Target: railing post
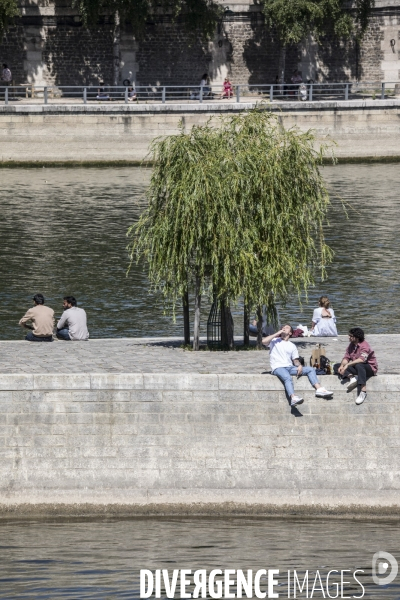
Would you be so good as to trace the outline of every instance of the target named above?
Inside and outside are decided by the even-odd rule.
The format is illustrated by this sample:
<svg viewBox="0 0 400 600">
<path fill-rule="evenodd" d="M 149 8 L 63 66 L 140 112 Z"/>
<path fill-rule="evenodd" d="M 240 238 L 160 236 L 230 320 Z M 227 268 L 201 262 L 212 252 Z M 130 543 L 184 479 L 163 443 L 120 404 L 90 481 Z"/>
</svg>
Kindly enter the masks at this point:
<svg viewBox="0 0 400 600">
<path fill-rule="evenodd" d="M 162 103 L 165 104 L 166 100 L 166 90 L 165 85 L 162 89 Z"/>
<path fill-rule="evenodd" d="M 236 102 L 239 103 L 240 103 L 240 85 L 237 85 L 236 88 Z"/>
<path fill-rule="evenodd" d="M 128 102 L 128 87 L 125 87 L 125 104 L 129 103 Z"/>
<path fill-rule="evenodd" d="M 385 98 L 385 83 L 382 83 L 381 98 L 383 101 Z"/>
<path fill-rule="evenodd" d="M 203 101 L 203 86 L 200 86 L 199 101 L 201 104 Z"/>
<path fill-rule="evenodd" d="M 84 87 L 83 92 L 83 100 L 84 104 L 87 104 L 87 89 L 88 88 Z"/>
<path fill-rule="evenodd" d="M 313 101 L 313 85 L 311 82 L 309 85 L 309 101 Z"/>
<path fill-rule="evenodd" d="M 274 86 L 272 83 L 270 86 L 270 102 L 274 101 L 273 100 L 274 90 Z"/>
<path fill-rule="evenodd" d="M 5 104 L 8 105 L 9 99 L 8 90 L 8 86 L 6 86 L 5 89 Z"/>
<path fill-rule="evenodd" d="M 346 102 L 348 100 L 349 92 L 349 85 L 350 84 L 346 83 L 345 88 L 345 98 Z"/>
<path fill-rule="evenodd" d="M 48 90 L 47 86 L 45 87 L 44 88 L 44 104 L 47 104 L 48 102 Z"/>
</svg>

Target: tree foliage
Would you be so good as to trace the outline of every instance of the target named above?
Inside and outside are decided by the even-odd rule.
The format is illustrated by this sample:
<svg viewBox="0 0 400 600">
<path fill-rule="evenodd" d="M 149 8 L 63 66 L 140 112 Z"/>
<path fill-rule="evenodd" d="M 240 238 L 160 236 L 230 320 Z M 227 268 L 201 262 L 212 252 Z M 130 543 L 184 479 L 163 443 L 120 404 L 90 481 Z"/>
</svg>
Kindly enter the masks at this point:
<svg viewBox="0 0 400 600">
<path fill-rule="evenodd" d="M 221 17 L 222 8 L 215 0 L 74 0 L 74 4 L 78 9 L 85 27 L 96 27 L 101 16 L 105 14 L 120 15 L 121 23 L 129 21 L 136 35 L 140 36 L 144 33 L 146 21 L 154 15 L 168 13 L 174 20 L 181 16 L 186 27 L 190 32 L 200 32 L 208 38 L 215 32 L 216 24 Z"/>
<path fill-rule="evenodd" d="M 20 14 L 17 1 L 15 0 L 0 0 L 0 36 L 7 30 L 11 21 Z"/>
<path fill-rule="evenodd" d="M 217 125 L 194 126 L 188 134 L 184 132 L 153 141 L 152 158 L 155 164 L 148 192 L 148 206 L 138 223 L 129 228 L 131 260 L 144 260 L 152 287 L 162 291 L 166 300 L 174 307 L 195 280 L 228 303 L 243 295 L 251 308 L 266 304 L 271 315 L 277 298 L 284 303 L 290 294 L 306 292 L 317 271 L 323 275 L 333 255 L 324 240 L 322 227 L 329 204 L 329 198 L 319 168 L 326 149 L 314 150 L 315 139 L 311 132 L 301 133 L 296 129 L 284 129 L 277 118 L 262 106 L 249 112 L 222 118 Z"/>
<path fill-rule="evenodd" d="M 359 37 L 365 32 L 375 0 L 355 0 L 354 9 L 350 11 L 343 0 L 290 0 L 262 0 L 263 9 L 268 25 L 276 28 L 279 36 L 283 44 L 298 43 L 311 34 L 318 40 L 332 30 L 337 37 L 348 37 L 354 30 Z"/>
</svg>

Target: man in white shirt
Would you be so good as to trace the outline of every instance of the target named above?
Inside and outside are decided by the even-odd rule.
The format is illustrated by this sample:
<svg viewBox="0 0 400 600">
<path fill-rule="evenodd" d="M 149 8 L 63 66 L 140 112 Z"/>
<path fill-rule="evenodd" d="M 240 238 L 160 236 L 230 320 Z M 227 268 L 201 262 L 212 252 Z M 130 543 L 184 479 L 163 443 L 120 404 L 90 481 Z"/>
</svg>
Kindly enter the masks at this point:
<svg viewBox="0 0 400 600">
<path fill-rule="evenodd" d="M 66 341 L 85 341 L 89 339 L 89 333 L 87 327 L 87 321 L 86 312 L 82 309 L 77 307 L 77 302 L 75 298 L 71 296 L 66 296 L 63 300 L 63 304 L 64 312 L 57 324 L 57 338 Z"/>
<path fill-rule="evenodd" d="M 321 386 L 316 375 L 314 367 L 304 367 L 300 364 L 298 351 L 296 345 L 289 341 L 293 331 L 291 325 L 284 325 L 280 331 L 262 339 L 263 344 L 270 346 L 270 361 L 272 374 L 276 376 L 283 382 L 287 394 L 290 399 L 291 406 L 295 406 L 304 402 L 303 398 L 295 395 L 292 379 L 292 375 L 298 377 L 306 374 L 311 384 L 316 390 L 315 396 L 325 398 L 332 397 L 333 393 Z"/>
</svg>

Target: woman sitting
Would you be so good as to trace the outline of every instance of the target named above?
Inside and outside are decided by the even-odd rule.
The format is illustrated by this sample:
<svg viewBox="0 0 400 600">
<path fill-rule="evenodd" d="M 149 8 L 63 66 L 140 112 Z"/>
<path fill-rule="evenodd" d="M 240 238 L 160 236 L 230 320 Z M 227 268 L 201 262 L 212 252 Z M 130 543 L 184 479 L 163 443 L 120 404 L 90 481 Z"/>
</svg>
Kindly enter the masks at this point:
<svg viewBox="0 0 400 600">
<path fill-rule="evenodd" d="M 223 84 L 223 88 L 222 92 L 221 99 L 234 97 L 233 96 L 233 87 L 231 83 L 227 77 L 226 77 Z"/>
<path fill-rule="evenodd" d="M 137 96 L 135 87 L 133 86 L 132 86 L 128 88 L 128 101 L 132 102 L 136 100 L 137 100 Z"/>
<path fill-rule="evenodd" d="M 312 327 L 311 331 L 313 336 L 337 336 L 336 319 L 333 309 L 330 306 L 330 302 L 328 296 L 321 296 L 319 300 L 319 307 L 314 310 L 312 321 Z"/>
</svg>

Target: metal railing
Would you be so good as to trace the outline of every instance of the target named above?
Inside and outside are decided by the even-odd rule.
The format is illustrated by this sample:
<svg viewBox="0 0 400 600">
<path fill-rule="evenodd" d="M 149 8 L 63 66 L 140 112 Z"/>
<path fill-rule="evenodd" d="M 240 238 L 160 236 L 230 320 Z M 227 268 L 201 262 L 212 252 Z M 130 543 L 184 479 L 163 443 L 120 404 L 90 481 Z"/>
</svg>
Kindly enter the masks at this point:
<svg viewBox="0 0 400 600">
<path fill-rule="evenodd" d="M 33 84 L 0 86 L 0 101 L 7 105 L 19 102 L 30 104 L 62 104 L 119 103 L 160 104 L 204 103 L 216 101 L 229 101 L 238 103 L 257 100 L 270 102 L 347 100 L 400 98 L 400 82 L 362 82 L 320 83 L 308 82 L 299 84 L 234 84 L 230 90 L 223 90 L 220 85 L 198 86 L 194 85 L 180 86 L 162 86 L 156 85 L 129 87 L 119 86 L 37 86 Z"/>
</svg>

